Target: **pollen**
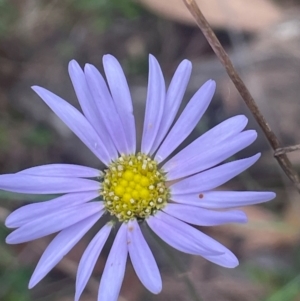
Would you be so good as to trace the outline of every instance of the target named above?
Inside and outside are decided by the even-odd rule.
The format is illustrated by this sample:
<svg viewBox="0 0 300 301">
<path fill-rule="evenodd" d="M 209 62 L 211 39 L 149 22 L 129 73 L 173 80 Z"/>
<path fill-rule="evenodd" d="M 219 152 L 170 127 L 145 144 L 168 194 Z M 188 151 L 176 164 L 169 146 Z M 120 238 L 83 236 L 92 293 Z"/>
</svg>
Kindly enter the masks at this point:
<svg viewBox="0 0 300 301">
<path fill-rule="evenodd" d="M 102 193 L 106 209 L 110 214 L 115 216 L 121 221 L 128 221 L 134 218 L 141 220 L 153 214 L 165 206 L 170 195 L 169 190 L 165 184 L 165 175 L 157 166 L 157 162 L 141 152 L 136 155 L 123 155 L 109 165 L 107 171 L 105 169 L 102 186 Z"/>
</svg>

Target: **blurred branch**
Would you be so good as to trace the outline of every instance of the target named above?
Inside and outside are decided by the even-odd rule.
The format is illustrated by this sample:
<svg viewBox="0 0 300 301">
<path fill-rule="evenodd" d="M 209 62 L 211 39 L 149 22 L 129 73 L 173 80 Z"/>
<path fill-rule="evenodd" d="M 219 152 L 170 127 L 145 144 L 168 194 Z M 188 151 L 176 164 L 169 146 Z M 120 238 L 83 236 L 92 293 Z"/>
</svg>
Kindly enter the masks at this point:
<svg viewBox="0 0 300 301">
<path fill-rule="evenodd" d="M 274 156 L 278 156 L 284 154 L 295 151 L 300 150 L 300 144 L 297 144 L 297 145 L 285 147 L 276 149 L 274 155 Z"/>
<path fill-rule="evenodd" d="M 218 58 L 225 68 L 227 73 L 249 109 L 261 128 L 274 151 L 282 148 L 277 137 L 270 127 L 265 118 L 259 110 L 257 105 L 243 81 L 234 67 L 230 59 L 207 21 L 195 1 L 196 0 L 182 0 L 194 18 L 197 24 Z M 300 180 L 298 174 L 294 171 L 291 163 L 285 153 L 274 155 L 279 164 L 290 180 L 294 183 L 294 184 L 300 194 Z"/>
</svg>

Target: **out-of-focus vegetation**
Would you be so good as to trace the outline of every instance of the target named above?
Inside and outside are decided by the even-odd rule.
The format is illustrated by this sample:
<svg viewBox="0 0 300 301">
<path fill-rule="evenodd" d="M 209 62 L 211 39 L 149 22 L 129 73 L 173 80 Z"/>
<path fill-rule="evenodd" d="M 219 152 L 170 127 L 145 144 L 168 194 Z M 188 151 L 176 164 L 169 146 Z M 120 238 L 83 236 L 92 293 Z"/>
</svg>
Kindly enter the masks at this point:
<svg viewBox="0 0 300 301">
<path fill-rule="evenodd" d="M 9 35 L 10 30 L 14 23 L 17 21 L 18 15 L 16 8 L 14 6 L 11 1 L 7 0 L 1 0 L 0 3 L 0 36 L 3 37 Z"/>
<path fill-rule="evenodd" d="M 131 20 L 135 18 L 140 16 L 142 11 L 141 7 L 137 5 L 131 1 L 127 0 L 122 1 L 114 0 L 99 0 L 101 1 L 93 0 L 85 1 L 79 0 L 71 1 L 73 0 L 68 0 L 69 5 L 79 14 L 86 14 L 91 18 L 90 20 L 93 24 L 95 30 L 104 30 L 110 26 L 114 21 L 114 17 L 122 17 Z M 101 18 L 98 17 L 101 16 Z"/>
</svg>

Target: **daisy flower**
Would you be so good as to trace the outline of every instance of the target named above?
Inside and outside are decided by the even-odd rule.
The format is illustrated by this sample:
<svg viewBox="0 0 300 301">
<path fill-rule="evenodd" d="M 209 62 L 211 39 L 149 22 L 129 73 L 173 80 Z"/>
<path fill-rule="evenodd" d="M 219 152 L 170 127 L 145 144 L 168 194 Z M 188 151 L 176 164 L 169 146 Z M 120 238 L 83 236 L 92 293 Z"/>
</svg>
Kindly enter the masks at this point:
<svg viewBox="0 0 300 301">
<path fill-rule="evenodd" d="M 162 290 L 162 282 L 159 270 L 153 255 L 140 229 L 140 223 L 145 223 L 154 233 L 171 246 L 183 252 L 200 256 L 223 267 L 232 268 L 238 266 L 238 260 L 232 252 L 216 241 L 190 225 L 211 226 L 229 223 L 244 223 L 248 220 L 242 211 L 225 209 L 264 202 L 275 198 L 274 192 L 224 191 L 219 187 L 254 164 L 261 154 L 227 163 L 221 163 L 256 140 L 257 134 L 254 130 L 243 131 L 247 123 L 247 118 L 241 115 L 230 118 L 205 133 L 171 158 L 169 157 L 193 130 L 209 105 L 215 90 L 215 81 L 209 80 L 195 93 L 175 123 L 174 122 L 191 74 L 191 63 L 185 60 L 179 65 L 167 90 L 161 69 L 156 59 L 150 55 L 148 89 L 141 147 L 136 147 L 136 129 L 130 92 L 121 66 L 112 55 L 104 55 L 103 62 L 107 83 L 94 65 L 86 64 L 83 71 L 75 60 L 69 62 L 69 73 L 83 113 L 58 96 L 41 87 L 34 86 L 33 89 L 54 112 L 79 138 L 106 167 L 103 171 L 89 167 L 67 164 L 51 164 L 29 168 L 14 174 L 0 175 L 0 189 L 12 192 L 34 194 L 59 194 L 52 200 L 27 205 L 11 213 L 6 220 L 6 227 L 16 228 L 5 240 L 10 244 L 24 243 L 59 231 L 44 252 L 29 282 L 29 289 L 36 285 L 74 246 L 95 223 L 106 213 L 111 219 L 93 238 L 82 255 L 77 271 L 75 301 L 79 299 L 91 275 L 96 262 L 112 229 L 116 224 L 120 225 L 109 254 L 100 282 L 98 300 L 117 301 L 124 276 L 128 253 L 138 278 L 147 289 L 156 295 Z"/>
</svg>

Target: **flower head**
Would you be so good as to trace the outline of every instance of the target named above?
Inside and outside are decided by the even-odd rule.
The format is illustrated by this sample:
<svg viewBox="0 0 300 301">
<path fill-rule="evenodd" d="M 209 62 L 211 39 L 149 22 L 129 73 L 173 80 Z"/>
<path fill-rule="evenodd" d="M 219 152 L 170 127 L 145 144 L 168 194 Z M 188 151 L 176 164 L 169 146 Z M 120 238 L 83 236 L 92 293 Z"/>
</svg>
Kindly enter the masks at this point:
<svg viewBox="0 0 300 301">
<path fill-rule="evenodd" d="M 238 260 L 232 252 L 216 241 L 190 225 L 211 226 L 234 222 L 243 223 L 247 221 L 245 214 L 239 210 L 223 210 L 228 208 L 264 202 L 275 198 L 274 192 L 221 191 L 217 188 L 248 168 L 258 160 L 260 153 L 248 158 L 220 164 L 231 156 L 251 144 L 258 136 L 254 130 L 243 131 L 247 123 L 247 118 L 241 115 L 230 118 L 205 133 L 170 159 L 169 157 L 194 129 L 210 103 L 215 90 L 215 81 L 209 80 L 195 93 L 176 122 L 172 125 L 178 112 L 191 72 L 191 63 L 185 59 L 178 67 L 167 90 L 159 64 L 152 55 L 149 59 L 149 82 L 141 147 L 137 151 L 135 121 L 130 93 L 122 68 L 112 55 L 104 55 L 103 62 L 108 86 L 100 73 L 94 66 L 87 64 L 83 71 L 75 60 L 69 63 L 69 73 L 82 110 L 83 114 L 58 96 L 43 88 L 34 85 L 33 89 L 54 112 L 107 167 L 104 171 L 88 167 L 68 164 L 51 164 L 29 168 L 15 174 L 0 175 L 0 189 L 15 192 L 33 194 L 61 194 L 54 199 L 45 202 L 30 204 L 14 211 L 6 220 L 6 227 L 16 228 L 7 238 L 7 243 L 14 244 L 30 241 L 54 233 L 59 232 L 46 249 L 33 274 L 29 284 L 30 289 L 41 280 L 104 214 L 109 214 L 112 220 L 99 230 L 86 249 L 80 261 L 77 274 L 75 300 L 79 300 L 104 245 L 114 225 L 120 223 L 101 278 L 98 300 L 117 301 L 124 275 L 128 252 L 137 275 L 146 288 L 155 294 L 161 291 L 162 283 L 158 267 L 151 251 L 143 236 L 139 224 L 145 222 L 151 230 L 168 244 L 182 252 L 202 256 L 208 260 L 222 266 L 231 268 L 238 265 Z"/>
</svg>

